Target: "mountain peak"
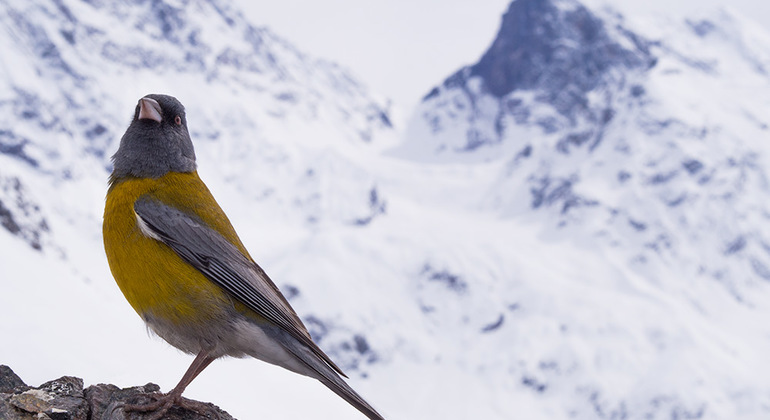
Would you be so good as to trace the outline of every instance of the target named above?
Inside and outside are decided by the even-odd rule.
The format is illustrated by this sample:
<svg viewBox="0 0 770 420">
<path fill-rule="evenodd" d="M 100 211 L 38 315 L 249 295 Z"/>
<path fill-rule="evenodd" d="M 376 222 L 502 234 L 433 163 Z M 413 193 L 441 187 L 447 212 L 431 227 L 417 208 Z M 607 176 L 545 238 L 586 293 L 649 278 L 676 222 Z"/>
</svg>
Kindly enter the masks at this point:
<svg viewBox="0 0 770 420">
<path fill-rule="evenodd" d="M 482 77 L 489 93 L 497 97 L 502 97 L 518 89 L 546 88 L 553 91 L 568 89 L 586 92 L 596 87 L 605 72 L 615 66 L 630 68 L 644 67 L 652 63 L 649 53 L 643 44 L 635 40 L 631 48 L 622 46 L 609 35 L 603 21 L 575 0 L 515 0 L 503 16 L 501 27 L 496 38 L 477 64 L 471 66 L 470 75 Z"/>
<path fill-rule="evenodd" d="M 504 146 L 506 154 L 515 155 L 527 148 L 521 141 L 536 134 L 548 135 L 566 130 L 577 130 L 559 141 L 559 150 L 565 151 L 572 145 L 588 144 L 591 150 L 601 142 L 603 129 L 617 113 L 611 103 L 615 96 L 637 96 L 641 94 L 641 86 L 632 91 L 635 81 L 654 68 L 658 59 L 652 52 L 657 44 L 631 30 L 621 14 L 604 9 L 590 9 L 576 0 L 514 0 L 504 15 L 497 36 L 477 63 L 461 68 L 425 96 L 417 119 L 411 124 L 409 137 L 422 139 L 419 143 L 404 145 L 405 154 L 447 158 L 458 153 L 479 152 L 460 158 L 481 161 L 501 156 L 491 146 L 502 146 L 506 138 L 511 140 Z"/>
</svg>

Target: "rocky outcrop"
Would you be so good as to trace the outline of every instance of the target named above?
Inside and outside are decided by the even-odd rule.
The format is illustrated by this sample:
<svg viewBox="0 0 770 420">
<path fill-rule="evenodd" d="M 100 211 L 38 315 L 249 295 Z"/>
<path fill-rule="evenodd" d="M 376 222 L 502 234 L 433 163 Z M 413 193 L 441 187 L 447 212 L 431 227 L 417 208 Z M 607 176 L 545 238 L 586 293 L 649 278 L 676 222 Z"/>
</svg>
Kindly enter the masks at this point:
<svg viewBox="0 0 770 420">
<path fill-rule="evenodd" d="M 150 401 L 159 391 L 159 386 L 151 383 L 145 385 L 122 389 L 114 385 L 108 384 L 93 385 L 84 389 L 84 384 L 81 378 L 66 376 L 45 383 L 37 387 L 29 386 L 7 366 L 0 364 L 0 419 L 9 420 L 27 420 L 36 419 L 59 420 L 142 420 L 150 417 L 152 413 L 125 412 L 120 408 L 125 404 L 141 404 Z M 194 402 L 196 406 L 205 408 L 204 412 L 197 412 L 186 408 L 174 406 L 162 417 L 169 420 L 234 419 L 230 415 L 213 404 Z"/>
<path fill-rule="evenodd" d="M 472 66 L 470 74 L 482 77 L 490 94 L 500 98 L 518 89 L 545 89 L 555 93 L 568 89 L 579 95 L 589 91 L 600 85 L 605 72 L 614 67 L 629 69 L 649 67 L 654 61 L 645 43 L 635 36 L 626 33 L 626 48 L 608 33 L 604 22 L 580 3 L 569 0 L 519 0 L 513 2 L 503 17 L 501 27 L 495 40 L 477 64 Z"/>
<path fill-rule="evenodd" d="M 651 50 L 653 43 L 625 27 L 622 18 L 589 9 L 576 0 L 515 0 L 503 16 L 499 32 L 491 45 L 476 64 L 461 68 L 427 94 L 418 110 L 420 116 L 409 129 L 409 137 L 426 144 L 416 146 L 432 155 L 444 158 L 491 148 L 504 142 L 518 142 L 522 139 L 521 127 L 536 127 L 541 134 L 565 133 L 558 150 L 565 152 L 583 145 L 593 150 L 602 140 L 605 128 L 618 112 L 611 107 L 615 98 L 634 95 L 629 80 L 634 80 L 654 68 L 658 59 Z M 506 155 L 527 149 L 528 144 L 521 142 L 509 150 Z M 636 95 L 643 94 L 638 85 Z"/>
</svg>

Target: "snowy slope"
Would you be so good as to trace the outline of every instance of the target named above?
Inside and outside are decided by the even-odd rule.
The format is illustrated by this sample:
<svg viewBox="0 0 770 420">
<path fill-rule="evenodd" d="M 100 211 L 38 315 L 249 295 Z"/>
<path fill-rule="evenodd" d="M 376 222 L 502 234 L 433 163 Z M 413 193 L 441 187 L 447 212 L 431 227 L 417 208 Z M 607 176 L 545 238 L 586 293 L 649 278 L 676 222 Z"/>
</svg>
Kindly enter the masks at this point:
<svg viewBox="0 0 770 420">
<path fill-rule="evenodd" d="M 281 263 L 296 264 L 303 243 L 324 223 L 358 226 L 378 213 L 373 177 L 350 155 L 388 146 L 392 136 L 387 106 L 338 65 L 309 57 L 263 28 L 252 27 L 227 1 L 190 1 L 87 2 L 73 0 L 54 2 L 11 1 L 0 4 L 0 170 L 0 234 L 4 256 L 0 264 L 0 305 L 3 315 L 17 320 L 2 327 L 3 336 L 19 338 L 0 350 L 0 359 L 34 384 L 63 374 L 83 376 L 87 383 L 110 382 L 125 386 L 155 381 L 170 390 L 191 361 L 157 340 L 148 340 L 140 321 L 120 295 L 108 271 L 101 242 L 101 219 L 110 159 L 141 95 L 153 92 L 175 94 L 186 106 L 201 172 L 258 260 L 295 301 L 298 310 L 313 328 L 328 331 L 321 341 L 350 372 L 355 386 L 367 394 L 360 382 L 373 351 L 364 349 L 368 315 L 338 304 L 351 277 L 291 277 Z M 252 418 L 256 409 L 277 417 L 294 392 L 305 395 L 310 404 L 289 404 L 289 416 L 309 416 L 317 410 L 333 417 L 358 418 L 356 412 L 317 383 L 254 361 L 223 361 L 206 373 L 211 379 L 191 386 L 189 396 L 215 402 L 240 418 Z M 320 296 L 302 307 L 306 283 L 321 282 Z"/>
<path fill-rule="evenodd" d="M 0 359 L 32 384 L 66 374 L 83 376 L 86 383 L 111 382 L 126 386 L 156 381 L 165 389 L 173 387 L 191 360 L 146 334 L 109 275 L 101 244 L 101 215 L 110 159 L 140 96 L 154 91 L 175 94 L 186 106 L 201 175 L 229 215 L 249 250 L 283 290 L 320 344 L 350 374 L 352 384 L 388 418 L 440 419 L 760 419 L 770 417 L 770 337 L 767 276 L 770 271 L 766 163 L 770 35 L 741 17 L 723 11 L 682 22 L 624 15 L 598 4 L 582 5 L 572 0 L 516 0 L 503 19 L 499 36 L 477 63 L 460 70 L 427 95 L 401 139 L 390 123 L 389 108 L 342 68 L 305 55 L 265 29 L 253 27 L 228 2 L 216 0 L 109 2 L 66 0 L 52 2 L 16 1 L 0 3 L 0 250 L 0 313 L 14 321 L 0 324 L 0 335 L 14 337 L 13 345 L 0 347 Z M 251 359 L 214 362 L 187 390 L 190 397 L 214 402 L 238 418 L 361 418 L 360 414 L 317 383 Z"/>
<path fill-rule="evenodd" d="M 586 6 L 570 0 L 517 0 L 505 13 L 498 38 L 476 64 L 461 69 L 427 94 L 409 126 L 405 141 L 392 155 L 465 171 L 451 194 L 458 209 L 488 215 L 503 239 L 478 235 L 464 245 L 503 253 L 493 266 L 517 268 L 517 279 L 485 295 L 488 301 L 514 302 L 514 310 L 501 310 L 482 331 L 499 336 L 505 355 L 496 355 L 495 363 L 474 362 L 472 369 L 498 369 L 499 383 L 509 383 L 511 396 L 535 405 L 544 418 L 767 418 L 770 414 L 770 364 L 766 359 L 770 337 L 767 318 L 770 309 L 768 228 L 768 141 L 770 36 L 751 22 L 724 10 L 683 22 L 628 17 L 599 5 Z M 503 227 L 531 226 L 530 236 Z M 489 288 L 469 282 L 468 293 Z M 506 413 L 512 417 L 517 409 L 513 400 Z M 468 319 L 482 321 L 469 310 Z"/>
</svg>

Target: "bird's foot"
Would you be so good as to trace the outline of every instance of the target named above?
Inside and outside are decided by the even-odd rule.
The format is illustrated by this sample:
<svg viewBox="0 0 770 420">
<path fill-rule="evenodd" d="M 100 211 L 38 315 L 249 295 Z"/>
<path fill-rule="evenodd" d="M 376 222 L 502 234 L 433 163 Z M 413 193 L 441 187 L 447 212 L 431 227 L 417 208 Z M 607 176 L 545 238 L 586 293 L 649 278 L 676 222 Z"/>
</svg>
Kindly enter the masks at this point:
<svg viewBox="0 0 770 420">
<path fill-rule="evenodd" d="M 158 410 L 163 407 L 166 407 L 166 411 L 169 407 L 175 403 L 176 396 L 172 394 L 150 393 L 148 394 L 143 394 L 141 399 L 151 399 L 151 402 L 141 402 L 130 404 L 124 404 L 122 408 L 127 412 L 153 412 Z"/>
<path fill-rule="evenodd" d="M 122 406 L 123 412 L 136 412 L 147 413 L 147 416 L 142 420 L 159 420 L 163 418 L 172 407 L 192 411 L 208 418 L 219 420 L 222 419 L 217 412 L 208 404 L 184 398 L 171 392 L 167 394 L 147 394 L 147 397 L 153 401 L 145 403 L 126 404 Z"/>
</svg>

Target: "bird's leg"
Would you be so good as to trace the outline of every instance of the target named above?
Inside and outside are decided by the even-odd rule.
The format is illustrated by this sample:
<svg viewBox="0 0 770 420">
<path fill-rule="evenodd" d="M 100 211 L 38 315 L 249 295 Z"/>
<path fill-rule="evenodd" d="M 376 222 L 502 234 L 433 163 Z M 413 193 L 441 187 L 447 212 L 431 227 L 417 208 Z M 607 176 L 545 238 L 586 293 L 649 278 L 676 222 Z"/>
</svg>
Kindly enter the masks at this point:
<svg viewBox="0 0 770 420">
<path fill-rule="evenodd" d="M 170 407 L 177 403 L 182 402 L 181 396 L 186 387 L 209 365 L 215 358 L 209 356 L 209 350 L 202 350 L 196 357 L 178 384 L 169 392 L 151 403 L 145 404 L 128 404 L 123 407 L 124 411 L 148 412 L 153 411 L 155 412 L 152 418 L 161 418 Z M 198 407 L 195 407 L 196 411 Z"/>
</svg>

